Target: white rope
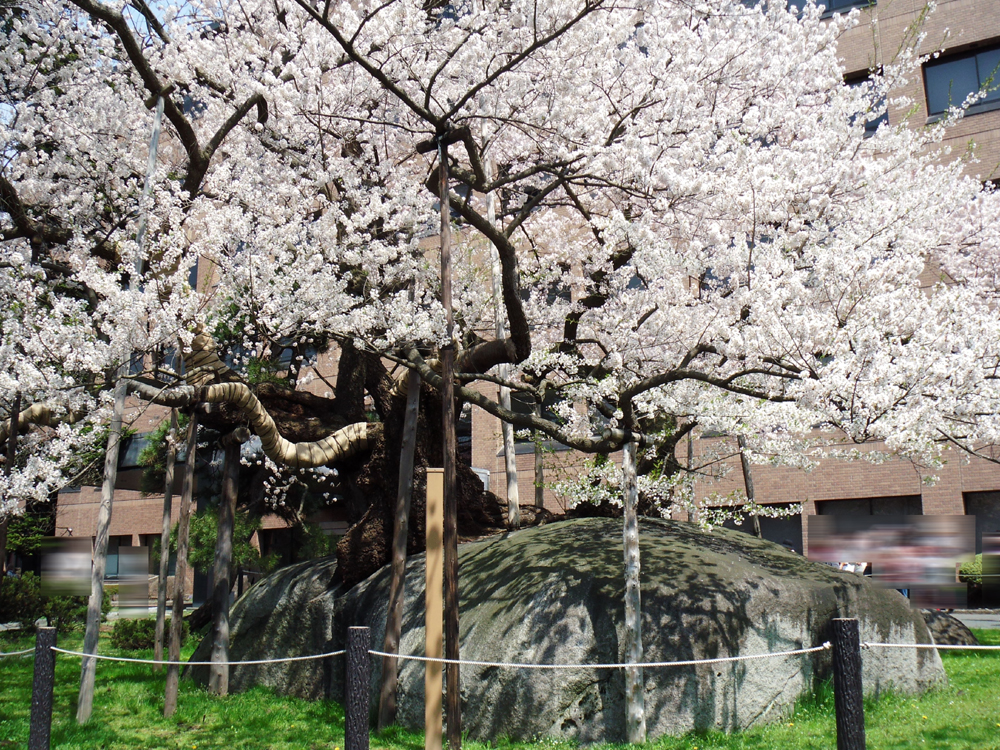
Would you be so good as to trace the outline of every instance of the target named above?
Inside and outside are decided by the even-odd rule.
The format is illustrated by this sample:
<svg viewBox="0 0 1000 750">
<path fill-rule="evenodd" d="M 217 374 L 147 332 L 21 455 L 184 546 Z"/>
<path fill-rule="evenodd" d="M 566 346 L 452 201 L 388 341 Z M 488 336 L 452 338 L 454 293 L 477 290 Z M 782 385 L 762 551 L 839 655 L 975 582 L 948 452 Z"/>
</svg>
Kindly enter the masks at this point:
<svg viewBox="0 0 1000 750">
<path fill-rule="evenodd" d="M 311 660 L 343 655 L 344 650 L 320 654 L 296 657 L 291 657 L 276 659 L 253 660 L 230 662 L 217 662 L 171 661 L 118 657 L 77 652 L 51 647 L 52 651 L 69 655 L 111 661 L 161 665 L 198 666 L 228 665 L 233 666 L 278 663 Z"/>
<path fill-rule="evenodd" d="M 949 650 L 1000 650 L 1000 645 L 968 645 L 930 644 L 897 644 L 875 643 L 863 642 L 861 647 L 868 648 L 878 647 L 883 648 L 904 648 Z"/>
<path fill-rule="evenodd" d="M 829 641 L 820 646 L 789 651 L 695 660 L 667 662 L 594 664 L 537 664 L 492 662 L 468 660 L 458 660 L 411 655 L 398 655 L 369 649 L 371 655 L 418 661 L 476 666 L 508 668 L 543 669 L 603 669 L 646 668 L 708 664 L 790 656 L 812 653 L 828 649 L 832 646 Z"/>
<path fill-rule="evenodd" d="M 7 657 L 21 656 L 33 653 L 34 648 L 21 651 L 13 652 L 0 652 L 0 658 Z"/>
</svg>

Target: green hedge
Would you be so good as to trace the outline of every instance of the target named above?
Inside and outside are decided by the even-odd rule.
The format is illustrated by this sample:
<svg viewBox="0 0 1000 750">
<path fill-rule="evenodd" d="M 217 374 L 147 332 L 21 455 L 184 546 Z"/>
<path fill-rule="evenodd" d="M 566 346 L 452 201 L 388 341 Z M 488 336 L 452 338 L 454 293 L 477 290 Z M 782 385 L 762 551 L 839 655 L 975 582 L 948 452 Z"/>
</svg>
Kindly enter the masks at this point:
<svg viewBox="0 0 1000 750">
<path fill-rule="evenodd" d="M 45 596 L 42 592 L 40 578 L 29 572 L 19 577 L 5 577 L 0 583 L 0 622 L 17 622 L 24 628 L 32 628 L 38 619 L 45 618 L 50 626 L 54 626 L 62 631 L 85 627 L 88 597 L 84 596 Z M 105 589 L 102 604 L 102 622 L 111 608 L 111 598 L 109 592 Z"/>
<path fill-rule="evenodd" d="M 116 621 L 110 636 L 111 643 L 114 647 L 124 650 L 150 650 L 154 648 L 155 642 L 155 619 L 123 619 Z M 183 621 L 182 630 L 182 645 L 189 635 L 190 629 L 187 621 Z M 169 633 L 170 618 L 165 619 L 165 633 Z"/>
</svg>

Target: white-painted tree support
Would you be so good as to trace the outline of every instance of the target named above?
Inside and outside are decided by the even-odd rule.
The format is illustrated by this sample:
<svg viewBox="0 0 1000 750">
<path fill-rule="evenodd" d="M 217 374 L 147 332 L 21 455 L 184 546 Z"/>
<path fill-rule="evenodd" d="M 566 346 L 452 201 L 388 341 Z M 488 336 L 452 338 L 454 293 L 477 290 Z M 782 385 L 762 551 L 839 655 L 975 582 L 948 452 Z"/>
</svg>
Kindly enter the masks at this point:
<svg viewBox="0 0 1000 750">
<path fill-rule="evenodd" d="M 426 519 L 425 530 L 426 538 L 425 619 L 425 656 L 434 659 L 441 659 L 443 655 L 443 574 L 444 480 L 443 468 L 428 468 L 426 484 Z M 425 662 L 425 750 L 442 750 L 442 680 L 443 664 L 439 661 Z"/>
<path fill-rule="evenodd" d="M 250 432 L 244 427 L 239 427 L 223 437 L 220 443 L 224 450 L 224 462 L 222 496 L 218 512 L 217 535 L 213 568 L 212 593 L 213 636 L 208 687 L 213 694 L 221 696 L 228 695 L 229 671 L 229 634 L 230 593 L 232 585 L 230 572 L 232 567 L 234 523 L 238 492 L 241 444 L 250 438 Z"/>
<path fill-rule="evenodd" d="M 740 453 L 741 464 L 745 485 L 746 494 L 748 499 L 751 504 L 755 503 L 755 495 L 751 465 L 749 459 L 746 437 L 742 435 L 738 435 L 738 442 Z M 752 513 L 751 517 L 754 533 L 758 538 L 762 538 L 760 523 L 757 513 Z"/>
<path fill-rule="evenodd" d="M 629 439 L 623 446 L 624 522 L 625 599 L 625 639 L 626 661 L 630 664 L 641 664 L 643 660 L 643 650 L 641 628 L 640 559 L 637 509 L 638 501 L 638 491 L 636 467 L 636 443 Z M 634 744 L 644 743 L 646 739 L 646 729 L 644 705 L 644 687 L 643 668 L 635 666 L 626 668 L 626 708 L 627 742 Z"/>
<path fill-rule="evenodd" d="M 388 654 L 397 654 L 401 635 L 404 593 L 408 523 L 411 504 L 416 437 L 419 412 L 420 380 L 419 374 L 410 369 L 407 378 L 407 398 L 404 420 L 394 524 L 391 575 L 386 627 L 382 651 Z M 382 729 L 394 723 L 396 717 L 398 673 L 398 658 L 384 655 L 382 663 L 382 678 L 378 722 L 378 728 Z"/>
<path fill-rule="evenodd" d="M 178 423 L 176 408 L 171 410 L 168 438 L 160 548 L 159 572 L 157 590 L 157 604 L 154 651 L 154 658 L 160 661 L 163 657 L 167 585 L 169 570 L 169 539 L 171 527 L 172 501 L 176 459 L 176 442 Z M 160 666 L 156 665 L 153 670 L 160 671 Z"/>
<path fill-rule="evenodd" d="M 179 662 L 183 627 L 184 595 L 185 582 L 187 574 L 187 563 L 191 508 L 194 489 L 198 425 L 198 410 L 193 410 L 190 417 L 186 441 L 185 469 L 179 513 L 177 547 L 175 567 L 175 579 L 169 643 L 169 662 Z M 179 678 L 179 665 L 170 663 L 167 669 L 165 689 L 164 716 L 172 716 L 176 709 Z"/>
<path fill-rule="evenodd" d="M 98 643 L 104 587 L 112 508 L 116 480 L 126 388 L 126 381 L 120 376 L 115 386 L 113 412 L 106 450 L 101 502 L 99 508 L 93 556 L 91 591 L 87 612 L 83 649 L 84 654 L 96 654 Z M 93 703 L 96 662 L 93 658 L 83 657 L 82 662 L 78 706 L 76 718 L 79 724 L 87 723 L 91 715 Z"/>
</svg>

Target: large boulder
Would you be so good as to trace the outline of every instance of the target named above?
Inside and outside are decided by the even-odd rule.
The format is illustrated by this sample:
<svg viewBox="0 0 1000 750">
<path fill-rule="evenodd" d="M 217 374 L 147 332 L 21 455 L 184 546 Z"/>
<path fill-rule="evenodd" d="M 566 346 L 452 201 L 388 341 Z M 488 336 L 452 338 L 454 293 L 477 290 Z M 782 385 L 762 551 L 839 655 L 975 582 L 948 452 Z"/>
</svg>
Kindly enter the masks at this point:
<svg viewBox="0 0 1000 750">
<path fill-rule="evenodd" d="M 862 640 L 901 643 L 930 643 L 923 619 L 897 592 L 877 588 L 861 576 L 841 572 L 740 532 L 718 529 L 708 532 L 685 522 L 642 520 L 640 528 L 644 660 L 676 661 L 784 651 L 819 645 L 828 640 L 832 617 L 858 617 Z M 585 665 L 624 662 L 622 521 L 596 518 L 566 521 L 499 536 L 460 547 L 461 658 L 487 662 Z M 499 666 L 462 666 L 463 729 L 473 738 L 552 736 L 588 742 L 622 742 L 625 738 L 624 673 L 616 669 L 532 670 Z M 381 649 L 387 607 L 388 567 L 346 592 L 329 588 L 331 560 L 291 567 L 254 587 L 233 609 L 232 659 L 305 655 L 343 648 L 349 625 L 370 626 L 373 648 Z M 645 669 L 647 731 L 650 737 L 708 728 L 734 730 L 787 715 L 797 698 L 831 673 L 831 652 L 726 663 Z M 332 659 L 234 668 L 230 685 L 237 690 L 261 683 L 309 699 L 342 696 L 343 663 Z M 915 693 L 946 679 L 936 650 L 872 649 L 863 651 L 864 687 L 870 695 L 887 689 Z M 424 556 L 408 561 L 401 654 L 423 654 Z M 423 726 L 423 664 L 403 659 L 400 669 L 398 722 L 407 727 Z M 377 699 L 381 659 L 373 659 L 373 704 Z M 204 642 L 194 658 L 206 658 L 208 644 Z"/>
</svg>

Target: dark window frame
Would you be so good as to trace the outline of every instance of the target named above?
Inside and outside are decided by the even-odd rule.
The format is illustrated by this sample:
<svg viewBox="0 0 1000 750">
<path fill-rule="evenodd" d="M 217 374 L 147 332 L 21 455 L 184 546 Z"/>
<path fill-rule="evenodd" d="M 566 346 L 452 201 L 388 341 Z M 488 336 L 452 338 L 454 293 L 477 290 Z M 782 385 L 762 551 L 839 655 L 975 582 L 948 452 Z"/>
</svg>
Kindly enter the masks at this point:
<svg viewBox="0 0 1000 750">
<path fill-rule="evenodd" d="M 927 119 L 928 124 L 944 119 L 950 107 L 959 107 L 969 95 L 987 88 L 987 99 L 978 101 L 966 110 L 966 116 L 1000 109 L 1000 38 L 955 54 L 948 54 L 924 63 L 922 71 Z M 975 67 L 978 88 L 956 96 L 949 85 L 947 104 L 944 109 L 932 108 L 932 98 L 937 99 L 940 92 L 933 92 L 928 81 L 928 71 L 971 60 Z M 980 58 L 992 54 L 997 57 L 997 64 L 990 70 L 980 70 Z M 953 85 L 954 77 L 948 82 Z"/>
</svg>

